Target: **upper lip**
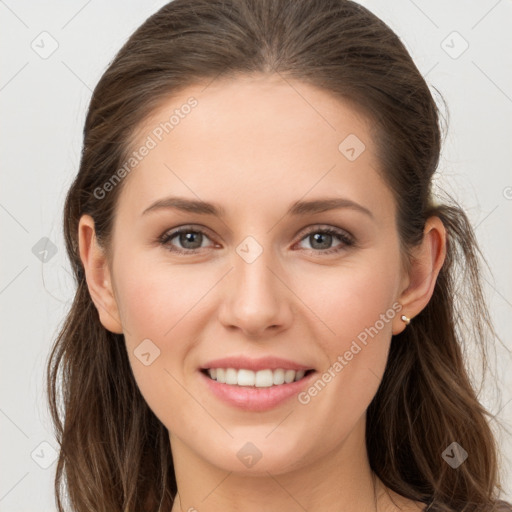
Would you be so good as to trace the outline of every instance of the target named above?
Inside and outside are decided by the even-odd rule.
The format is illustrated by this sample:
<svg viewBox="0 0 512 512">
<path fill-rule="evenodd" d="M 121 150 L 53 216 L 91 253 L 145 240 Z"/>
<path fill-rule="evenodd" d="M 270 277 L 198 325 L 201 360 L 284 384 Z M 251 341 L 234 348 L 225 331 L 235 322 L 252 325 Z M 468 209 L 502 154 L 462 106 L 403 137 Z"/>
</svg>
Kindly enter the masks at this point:
<svg viewBox="0 0 512 512">
<path fill-rule="evenodd" d="M 227 357 L 210 361 L 201 366 L 201 369 L 223 368 L 246 369 L 256 371 L 267 369 L 276 370 L 274 369 L 307 370 L 312 369 L 311 366 L 307 366 L 294 361 L 276 357 L 268 356 L 260 358 L 238 357 Z"/>
</svg>

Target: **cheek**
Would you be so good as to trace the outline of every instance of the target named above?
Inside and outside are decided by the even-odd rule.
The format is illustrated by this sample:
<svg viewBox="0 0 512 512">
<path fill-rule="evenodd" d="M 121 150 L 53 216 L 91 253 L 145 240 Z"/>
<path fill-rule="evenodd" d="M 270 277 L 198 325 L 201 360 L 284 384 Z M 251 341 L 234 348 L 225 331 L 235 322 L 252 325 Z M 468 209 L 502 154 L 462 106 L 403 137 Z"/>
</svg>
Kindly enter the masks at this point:
<svg viewBox="0 0 512 512">
<path fill-rule="evenodd" d="M 118 287 L 120 315 L 125 332 L 125 342 L 130 363 L 137 386 L 149 407 L 165 426 L 173 425 L 172 411 L 180 410 L 180 420 L 190 425 L 194 425 L 193 416 L 201 413 L 190 408 L 190 397 L 179 383 L 183 382 L 183 363 L 193 345 L 194 336 L 191 330 L 193 324 L 197 329 L 198 321 L 194 307 L 205 292 L 205 284 L 191 282 L 189 273 L 167 267 L 167 270 L 146 264 L 138 266 L 131 261 L 129 267 L 119 269 L 117 277 L 120 283 Z"/>
<path fill-rule="evenodd" d="M 390 258 L 387 262 L 380 252 L 380 262 L 375 259 L 367 264 L 335 269 L 320 279 L 303 281 L 302 296 L 309 290 L 307 304 L 314 311 L 321 321 L 316 341 L 326 355 L 326 362 L 319 375 L 320 380 L 303 395 L 301 403 L 310 403 L 322 410 L 328 415 L 334 402 L 345 412 L 338 420 L 332 417 L 334 422 L 341 421 L 339 427 L 347 426 L 363 414 L 376 392 L 385 369 L 392 333 L 392 325 L 401 307 L 395 299 L 399 272 L 395 259 Z"/>
<path fill-rule="evenodd" d="M 188 313 L 197 305 L 210 286 L 208 282 L 214 279 L 202 279 L 199 273 L 188 272 L 178 267 L 174 268 L 170 266 L 154 265 L 146 261 L 139 265 L 130 264 L 129 268 L 121 268 L 118 277 L 120 284 L 117 288 L 119 297 L 118 303 L 122 322 L 129 334 L 128 337 L 135 343 L 140 338 L 153 338 L 157 340 L 164 340 L 172 337 L 175 330 L 183 327 L 182 319 L 187 318 Z"/>
<path fill-rule="evenodd" d="M 213 295 L 209 295 L 224 273 L 224 268 L 220 273 L 204 264 L 203 268 L 185 265 L 168 264 L 160 255 L 158 260 L 143 254 L 139 257 L 132 253 L 130 260 L 120 261 L 116 269 L 116 293 L 120 315 L 125 334 L 126 347 L 135 378 L 143 396 L 155 413 L 162 408 L 162 404 L 177 403 L 190 401 L 190 396 L 184 393 L 177 382 L 183 382 L 185 373 L 196 369 L 191 367 L 192 359 L 188 357 L 193 350 L 207 322 L 214 318 L 215 310 L 210 307 L 205 315 L 204 309 Z M 151 361 L 148 365 L 143 364 Z"/>
<path fill-rule="evenodd" d="M 387 264 L 369 261 L 367 265 L 348 265 L 342 268 L 333 268 L 301 279 L 298 295 L 307 299 L 305 301 L 324 326 L 325 335 L 319 338 L 330 358 L 349 347 L 351 340 L 358 339 L 363 340 L 370 329 L 373 338 L 389 338 L 392 331 L 392 320 L 396 314 L 397 305 L 392 308 L 396 298 L 398 269 L 392 261 Z"/>
</svg>

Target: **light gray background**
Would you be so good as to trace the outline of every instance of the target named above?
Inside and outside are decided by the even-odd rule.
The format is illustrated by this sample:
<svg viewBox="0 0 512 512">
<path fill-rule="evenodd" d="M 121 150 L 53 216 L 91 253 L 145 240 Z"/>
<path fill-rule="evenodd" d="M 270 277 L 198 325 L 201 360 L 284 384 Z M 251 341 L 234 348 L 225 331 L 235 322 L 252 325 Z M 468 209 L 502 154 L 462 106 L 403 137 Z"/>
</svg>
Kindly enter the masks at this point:
<svg viewBox="0 0 512 512">
<path fill-rule="evenodd" d="M 106 67 L 128 36 L 166 1 L 47 1 L 0 1 L 1 76 L 0 81 L 2 181 L 0 191 L 0 218 L 2 242 L 0 285 L 1 331 L 1 366 L 0 425 L 1 431 L 0 512 L 54 511 L 53 486 L 56 444 L 46 406 L 44 372 L 48 353 L 73 296 L 73 283 L 67 263 L 61 227 L 64 196 L 79 166 L 82 127 L 91 92 Z M 385 2 L 361 1 L 390 25 L 400 35 L 428 82 L 442 92 L 450 110 L 450 129 L 442 155 L 439 183 L 458 198 L 469 214 L 494 277 L 486 274 L 486 288 L 492 314 L 504 346 L 497 345 L 497 363 L 493 370 L 500 384 L 501 397 L 490 388 L 482 399 L 485 405 L 510 427 L 512 423 L 511 355 L 512 299 L 511 231 L 512 207 L 512 129 L 511 124 L 512 102 L 512 4 L 510 0 L 449 1 L 403 0 Z M 503 461 L 506 498 L 512 499 L 512 434 L 504 432 L 499 439 Z M 49 237 L 57 252 L 43 264 L 32 249 L 43 237 Z M 53 44 L 59 47 L 48 57 Z M 458 56 L 467 41 L 468 49 Z"/>
</svg>

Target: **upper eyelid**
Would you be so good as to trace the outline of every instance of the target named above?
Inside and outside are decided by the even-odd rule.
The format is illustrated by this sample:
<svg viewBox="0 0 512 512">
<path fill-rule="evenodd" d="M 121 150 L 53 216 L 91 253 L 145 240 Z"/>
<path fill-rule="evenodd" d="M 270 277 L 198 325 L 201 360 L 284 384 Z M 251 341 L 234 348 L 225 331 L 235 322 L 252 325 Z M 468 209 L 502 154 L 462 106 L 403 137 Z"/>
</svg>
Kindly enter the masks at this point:
<svg viewBox="0 0 512 512">
<path fill-rule="evenodd" d="M 178 235 L 182 232 L 199 232 L 207 235 L 210 239 L 215 238 L 210 235 L 211 231 L 207 228 L 203 226 L 193 225 L 184 225 L 180 226 L 166 230 L 159 238 L 164 239 L 171 239 Z"/>
</svg>

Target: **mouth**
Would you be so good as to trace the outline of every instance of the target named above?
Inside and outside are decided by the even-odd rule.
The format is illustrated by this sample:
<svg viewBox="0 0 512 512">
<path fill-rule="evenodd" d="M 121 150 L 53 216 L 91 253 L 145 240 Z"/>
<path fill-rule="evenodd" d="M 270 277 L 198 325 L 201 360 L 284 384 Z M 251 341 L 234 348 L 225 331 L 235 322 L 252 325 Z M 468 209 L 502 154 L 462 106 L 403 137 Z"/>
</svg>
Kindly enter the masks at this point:
<svg viewBox="0 0 512 512">
<path fill-rule="evenodd" d="M 200 371 L 210 379 L 219 383 L 233 386 L 259 388 L 268 388 L 280 386 L 293 383 L 304 379 L 314 371 L 313 369 L 286 369 L 282 368 L 272 369 L 263 369 L 256 371 L 242 368 L 238 369 L 232 368 L 204 368 Z"/>
<path fill-rule="evenodd" d="M 318 372 L 307 364 L 289 359 L 269 355 L 265 357 L 249 357 L 245 355 L 235 355 L 205 362 L 199 367 L 199 374 L 207 390 L 220 401 L 230 406 L 244 411 L 259 412 L 269 411 L 279 406 L 284 406 L 295 397 L 314 380 Z"/>
</svg>

